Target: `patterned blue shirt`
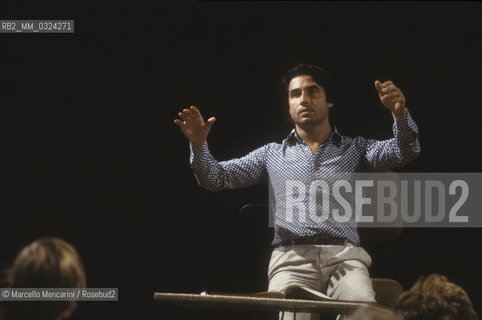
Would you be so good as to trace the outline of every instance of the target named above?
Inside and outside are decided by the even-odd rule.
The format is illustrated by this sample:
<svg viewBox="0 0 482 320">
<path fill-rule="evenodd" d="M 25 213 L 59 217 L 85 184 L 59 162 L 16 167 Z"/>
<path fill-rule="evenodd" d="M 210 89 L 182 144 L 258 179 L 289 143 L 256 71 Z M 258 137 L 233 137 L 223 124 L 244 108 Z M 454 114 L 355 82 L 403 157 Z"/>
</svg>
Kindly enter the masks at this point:
<svg viewBox="0 0 482 320">
<path fill-rule="evenodd" d="M 359 238 L 355 223 L 336 224 L 329 221 L 318 224 L 287 223 L 281 216 L 286 210 L 287 201 L 285 184 L 280 185 L 278 177 L 285 175 L 291 177 L 296 177 L 306 183 L 322 177 L 344 173 L 369 172 L 381 172 L 402 166 L 417 157 L 420 152 L 418 137 L 418 128 L 409 113 L 406 118 L 394 118 L 393 130 L 394 138 L 382 141 L 358 137 L 352 138 L 340 135 L 336 129 L 332 133 L 327 141 L 322 144 L 313 155 L 309 146 L 299 137 L 294 129 L 282 143 L 269 143 L 240 158 L 219 162 L 210 153 L 207 143 L 198 147 L 191 147 L 190 163 L 199 185 L 207 190 L 216 191 L 224 189 L 233 189 L 251 186 L 260 183 L 270 181 L 274 200 L 274 238 L 272 243 L 274 247 L 284 241 L 314 235 L 321 235 L 345 239 L 358 246 Z"/>
</svg>

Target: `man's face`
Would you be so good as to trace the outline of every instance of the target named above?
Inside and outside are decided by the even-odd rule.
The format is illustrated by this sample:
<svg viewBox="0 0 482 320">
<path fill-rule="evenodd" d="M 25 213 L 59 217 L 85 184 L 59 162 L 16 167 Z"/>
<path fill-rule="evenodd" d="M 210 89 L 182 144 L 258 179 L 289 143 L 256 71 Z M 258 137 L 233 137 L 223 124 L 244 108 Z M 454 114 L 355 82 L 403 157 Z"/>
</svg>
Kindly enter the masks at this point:
<svg viewBox="0 0 482 320">
<path fill-rule="evenodd" d="M 291 79 L 288 90 L 289 110 L 291 116 L 296 126 L 306 126 L 321 125 L 328 122 L 329 109 L 334 105 L 330 103 L 327 103 L 324 89 L 314 81 L 312 77 L 308 75 L 301 75 Z"/>
</svg>

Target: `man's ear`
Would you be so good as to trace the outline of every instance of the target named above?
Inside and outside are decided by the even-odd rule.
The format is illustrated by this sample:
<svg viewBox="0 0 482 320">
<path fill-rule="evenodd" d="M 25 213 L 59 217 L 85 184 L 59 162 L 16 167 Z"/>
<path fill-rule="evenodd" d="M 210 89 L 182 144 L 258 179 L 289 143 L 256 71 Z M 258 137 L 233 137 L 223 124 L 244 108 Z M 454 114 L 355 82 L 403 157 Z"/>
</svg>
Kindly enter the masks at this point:
<svg viewBox="0 0 482 320">
<path fill-rule="evenodd" d="M 70 301 L 70 302 L 67 308 L 60 314 L 59 319 L 66 319 L 70 318 L 72 314 L 75 310 L 77 307 L 77 302 L 75 301 Z"/>
</svg>

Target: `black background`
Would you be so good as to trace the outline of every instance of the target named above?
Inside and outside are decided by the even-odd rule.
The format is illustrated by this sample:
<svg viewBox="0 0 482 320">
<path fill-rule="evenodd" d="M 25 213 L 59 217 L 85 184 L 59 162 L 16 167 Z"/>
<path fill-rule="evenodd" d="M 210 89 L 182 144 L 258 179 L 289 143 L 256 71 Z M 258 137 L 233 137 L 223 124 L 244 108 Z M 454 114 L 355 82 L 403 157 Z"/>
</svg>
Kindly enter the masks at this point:
<svg viewBox="0 0 482 320">
<path fill-rule="evenodd" d="M 189 310 L 153 303 L 152 292 L 234 291 L 236 213 L 244 203 L 267 201 L 267 186 L 213 193 L 199 189 L 188 165 L 188 143 L 173 122 L 179 109 L 196 104 L 206 117 L 215 115 L 218 120 L 209 136 L 210 149 L 219 160 L 240 156 L 270 141 L 281 141 L 291 129 L 285 120 L 287 113 L 279 92 L 279 79 L 286 69 L 300 62 L 319 64 L 331 72 L 338 86 L 333 115 L 338 128 L 343 135 L 383 139 L 391 135 L 392 116 L 380 105 L 373 81 L 393 80 L 405 93 L 407 104 L 420 129 L 422 155 L 399 172 L 481 172 L 480 116 L 482 3 L 478 2 L 194 2 L 165 2 L 65 1 L 41 2 L 1 1 L 0 19 L 75 19 L 75 34 L 0 34 L 1 177 L 3 189 L 1 202 L 0 261 L 7 266 L 20 248 L 41 236 L 60 236 L 76 246 L 85 264 L 90 287 L 119 287 L 120 301 L 83 303 L 73 317 L 77 319 L 114 318 L 231 318 L 231 313 Z M 386 252 L 373 249 L 373 276 L 396 278 L 408 289 L 419 276 L 439 272 L 466 289 L 481 314 L 480 229 L 407 229 L 390 247 L 390 267 L 383 268 Z"/>
</svg>

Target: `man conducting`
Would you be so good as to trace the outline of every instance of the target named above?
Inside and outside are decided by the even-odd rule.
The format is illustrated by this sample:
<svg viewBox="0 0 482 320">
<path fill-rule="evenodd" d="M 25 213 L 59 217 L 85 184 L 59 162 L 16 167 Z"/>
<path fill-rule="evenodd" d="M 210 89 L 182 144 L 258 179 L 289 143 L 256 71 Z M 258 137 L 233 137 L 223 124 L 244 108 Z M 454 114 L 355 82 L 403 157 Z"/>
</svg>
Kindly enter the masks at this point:
<svg viewBox="0 0 482 320">
<path fill-rule="evenodd" d="M 382 172 L 405 164 L 417 157 L 420 152 L 417 127 L 406 108 L 404 95 L 392 81 L 381 82 L 377 80 L 374 84 L 383 105 L 393 113 L 393 138 L 381 141 L 359 137 L 353 138 L 343 136 L 330 124 L 329 111 L 333 106 L 333 85 L 329 73 L 317 66 L 301 64 L 287 71 L 281 81 L 282 94 L 287 97 L 290 115 L 295 127 L 282 143 L 269 143 L 241 158 L 218 162 L 210 153 L 206 140 L 212 126 L 216 119 L 212 117 L 205 121 L 197 108 L 193 106 L 178 113 L 180 119 L 174 120 L 189 141 L 191 150 L 190 163 L 200 186 L 213 191 L 246 187 L 269 180 L 274 194 L 274 228 L 273 250 L 268 270 L 269 291 L 282 291 L 292 284 L 334 299 L 375 302 L 375 296 L 367 269 L 371 263 L 371 258 L 360 245 L 356 224 L 337 224 L 330 221 L 310 224 L 287 222 L 286 211 L 290 201 L 285 188 L 279 182 L 278 176 L 297 177 L 308 183 L 307 179 L 350 172 Z M 298 314 L 296 319 L 309 319 L 317 316 L 308 314 Z M 293 316 L 286 314 L 284 320 Z"/>
</svg>

